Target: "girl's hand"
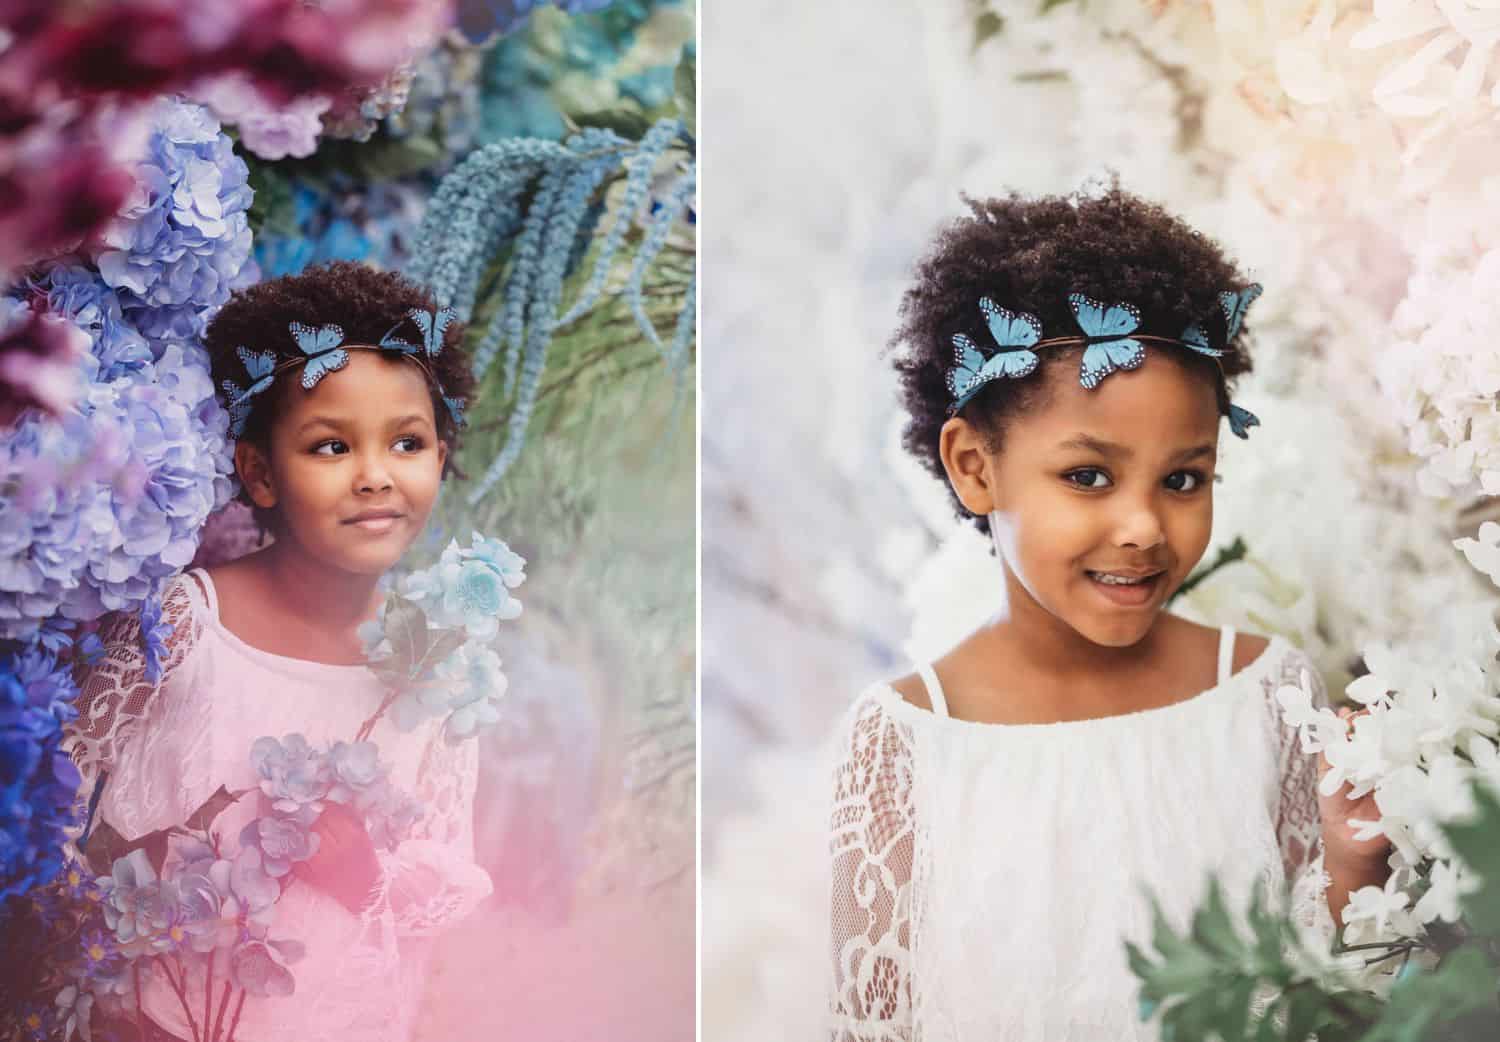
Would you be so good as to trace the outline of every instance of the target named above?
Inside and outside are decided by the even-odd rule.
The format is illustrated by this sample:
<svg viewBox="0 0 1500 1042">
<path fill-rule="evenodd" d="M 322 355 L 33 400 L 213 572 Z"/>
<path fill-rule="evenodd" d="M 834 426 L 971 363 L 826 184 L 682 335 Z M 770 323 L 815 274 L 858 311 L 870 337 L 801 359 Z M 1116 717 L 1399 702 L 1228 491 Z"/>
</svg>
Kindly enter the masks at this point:
<svg viewBox="0 0 1500 1042">
<path fill-rule="evenodd" d="M 329 802 L 311 829 L 320 837 L 318 852 L 310 859 L 294 864 L 294 871 L 301 879 L 336 898 L 356 916 L 361 913 L 380 877 L 380 868 L 375 849 L 359 816 L 342 804 Z"/>
<path fill-rule="evenodd" d="M 1319 791 L 1319 809 L 1326 862 L 1357 869 L 1383 868 L 1392 848 L 1389 838 L 1381 834 L 1365 841 L 1354 838 L 1359 828 L 1348 824 L 1349 820 L 1379 821 L 1380 813 L 1373 790 L 1356 799 L 1348 798 L 1352 786 L 1347 782 L 1331 796 L 1325 796 Z M 1368 709 L 1353 710 L 1343 706 L 1337 713 L 1352 729 L 1355 718 L 1368 713 Z M 1320 783 L 1330 767 L 1326 755 L 1319 753 L 1318 779 Z"/>
</svg>

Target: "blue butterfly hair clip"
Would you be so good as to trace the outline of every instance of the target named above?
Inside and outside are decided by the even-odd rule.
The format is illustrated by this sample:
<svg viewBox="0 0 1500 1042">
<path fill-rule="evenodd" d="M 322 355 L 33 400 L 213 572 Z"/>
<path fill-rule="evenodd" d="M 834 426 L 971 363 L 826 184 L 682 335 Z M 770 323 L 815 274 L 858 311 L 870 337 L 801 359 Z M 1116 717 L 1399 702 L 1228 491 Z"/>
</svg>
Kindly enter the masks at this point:
<svg viewBox="0 0 1500 1042">
<path fill-rule="evenodd" d="M 242 436 L 245 424 L 253 406 L 252 397 L 268 390 L 274 381 L 276 362 L 275 352 L 256 352 L 239 345 L 235 351 L 245 366 L 250 379 L 249 388 L 242 388 L 228 379 L 221 384 L 227 396 L 232 436 L 237 439 Z"/>
<path fill-rule="evenodd" d="M 953 334 L 955 365 L 946 372 L 947 387 L 953 399 L 948 412 L 955 416 L 986 384 L 1001 378 L 1023 378 L 1038 369 L 1037 349 L 1058 344 L 1084 345 L 1079 383 L 1091 391 L 1113 372 L 1138 368 L 1145 361 L 1147 343 L 1182 346 L 1208 357 L 1221 358 L 1239 332 L 1246 309 L 1261 295 L 1262 286 L 1255 283 L 1237 292 L 1224 291 L 1217 297 L 1225 331 L 1217 347 L 1212 343 L 1203 323 L 1191 323 L 1179 338 L 1138 333 L 1142 313 L 1133 305 L 1121 302 L 1108 305 L 1080 292 L 1070 293 L 1066 299 L 1081 333 L 1043 338 L 1041 322 L 1031 314 L 1009 311 L 983 296 L 980 307 L 998 351 L 988 356 L 964 333 Z M 1249 429 L 1261 423 L 1251 412 L 1231 403 L 1227 412 L 1233 434 L 1247 439 Z"/>
</svg>

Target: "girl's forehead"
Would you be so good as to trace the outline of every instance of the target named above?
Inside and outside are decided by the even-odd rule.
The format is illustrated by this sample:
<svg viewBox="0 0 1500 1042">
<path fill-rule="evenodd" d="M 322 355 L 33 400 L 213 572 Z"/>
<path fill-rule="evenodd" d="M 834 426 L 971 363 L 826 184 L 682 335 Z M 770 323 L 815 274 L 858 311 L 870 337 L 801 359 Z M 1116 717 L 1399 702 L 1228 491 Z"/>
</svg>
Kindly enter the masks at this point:
<svg viewBox="0 0 1500 1042">
<path fill-rule="evenodd" d="M 1220 417 L 1216 391 L 1204 377 L 1168 359 L 1148 358 L 1138 369 L 1113 372 L 1092 390 L 1080 386 L 1076 366 L 1054 365 L 1044 377 L 1049 383 L 1046 394 L 1013 426 L 1015 433 L 1027 439 L 1057 445 L 1078 440 L 1078 434 L 1120 446 L 1138 447 L 1143 455 L 1179 442 L 1216 443 Z"/>
<path fill-rule="evenodd" d="M 300 384 L 300 371 L 294 371 L 289 378 L 293 392 L 288 396 L 286 412 L 292 415 L 335 411 L 372 419 L 415 412 L 431 417 L 431 392 L 425 377 L 416 364 L 403 359 L 388 359 L 373 351 L 352 350 L 348 352 L 349 360 L 343 368 L 325 374 L 313 388 L 305 389 Z"/>
</svg>

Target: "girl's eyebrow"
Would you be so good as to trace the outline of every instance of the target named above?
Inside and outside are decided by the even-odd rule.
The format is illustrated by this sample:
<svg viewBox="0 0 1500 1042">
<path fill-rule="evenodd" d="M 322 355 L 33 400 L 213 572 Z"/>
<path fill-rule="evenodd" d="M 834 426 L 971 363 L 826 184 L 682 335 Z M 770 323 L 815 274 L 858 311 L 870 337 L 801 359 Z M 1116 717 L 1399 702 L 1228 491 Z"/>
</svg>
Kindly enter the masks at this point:
<svg viewBox="0 0 1500 1042">
<path fill-rule="evenodd" d="M 299 435 L 311 427 L 321 424 L 337 429 L 341 429 L 346 425 L 346 421 L 334 417 L 316 416 L 309 419 L 300 426 L 297 431 Z M 412 422 L 427 423 L 427 418 L 419 414 L 407 414 L 393 420 L 387 425 L 392 428 L 400 427 Z"/>
<path fill-rule="evenodd" d="M 1093 452 L 1100 455 L 1127 459 L 1134 456 L 1134 451 L 1129 447 L 1095 438 L 1091 435 L 1080 433 L 1060 443 L 1057 448 L 1067 450 L 1081 450 Z M 1183 462 L 1205 456 L 1214 456 L 1215 447 L 1208 443 L 1179 451 L 1172 459 L 1173 463 Z"/>
</svg>

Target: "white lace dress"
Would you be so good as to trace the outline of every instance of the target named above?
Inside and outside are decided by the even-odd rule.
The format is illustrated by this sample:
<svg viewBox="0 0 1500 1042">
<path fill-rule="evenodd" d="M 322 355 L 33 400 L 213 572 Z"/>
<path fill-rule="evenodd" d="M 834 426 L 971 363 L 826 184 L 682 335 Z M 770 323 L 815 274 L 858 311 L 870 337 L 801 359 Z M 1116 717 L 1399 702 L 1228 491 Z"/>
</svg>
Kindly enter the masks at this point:
<svg viewBox="0 0 1500 1042">
<path fill-rule="evenodd" d="M 137 619 L 119 615 L 105 629 L 106 658 L 90 672 L 79 699 L 80 718 L 71 725 L 70 749 L 84 776 L 86 796 L 102 768 L 110 773 L 95 815 L 129 840 L 185 820 L 222 784 L 234 791 L 256 786 L 248 752 L 256 737 L 300 732 L 315 746 L 352 738 L 383 697 L 376 677 L 363 667 L 332 665 L 275 655 L 247 645 L 221 625 L 213 584 L 206 572 L 195 570 L 173 579 L 164 594 L 164 618 L 174 626 L 158 685 L 146 681 Z M 272 938 L 293 938 L 306 944 L 305 957 L 291 966 L 297 988 L 292 996 L 247 999 L 235 1037 L 244 1042 L 406 1042 L 419 1001 L 431 935 L 466 915 L 492 890 L 490 878 L 473 857 L 473 797 L 478 773 L 475 742 L 448 747 L 435 724 L 404 734 L 383 718 L 372 731 L 394 784 L 425 802 L 427 815 L 395 852 L 380 851 L 382 878 L 379 894 L 362 916 L 354 916 L 335 898 L 301 881 L 288 888 L 277 905 Z M 143 1007 L 149 1018 L 181 1039 L 191 1039 L 192 1031 L 166 978 L 157 973 L 143 977 Z M 225 809 L 215 823 L 227 857 L 237 850 L 239 829 L 262 810 L 255 795 Z M 201 1007 L 203 976 L 190 974 L 188 992 Z"/>
<path fill-rule="evenodd" d="M 934 709 L 916 708 L 886 684 L 863 691 L 844 716 L 837 738 L 831 837 L 832 872 L 830 1037 L 841 1042 L 1124 1042 L 1157 1038 L 1156 1023 L 1138 1020 L 1137 980 L 1128 969 L 1123 942 L 1131 939 L 1149 951 L 1150 906 L 1138 880 L 1155 890 L 1171 923 L 1181 929 L 1204 894 L 1205 873 L 1219 874 L 1232 910 L 1244 911 L 1252 882 L 1295 883 L 1299 919 L 1330 937 L 1333 927 L 1323 900 L 1315 758 L 1301 753 L 1294 729 L 1283 728 L 1273 692 L 1306 669 L 1315 681 L 1314 701 L 1327 701 L 1315 669 L 1301 651 L 1276 637 L 1250 666 L 1231 676 L 1233 630 L 1222 631 L 1217 686 L 1176 704 L 1117 716 L 1039 725 L 985 724 L 952 719 L 932 667 L 920 667 Z"/>
</svg>

